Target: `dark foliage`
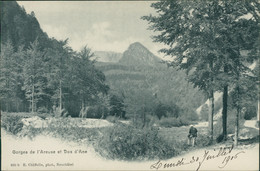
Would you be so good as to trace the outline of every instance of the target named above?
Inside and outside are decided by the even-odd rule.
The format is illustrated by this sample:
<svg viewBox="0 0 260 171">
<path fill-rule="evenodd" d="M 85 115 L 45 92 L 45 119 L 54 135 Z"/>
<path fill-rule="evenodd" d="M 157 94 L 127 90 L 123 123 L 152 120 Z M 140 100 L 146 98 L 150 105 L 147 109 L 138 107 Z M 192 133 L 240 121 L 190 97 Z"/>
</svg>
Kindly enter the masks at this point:
<svg viewBox="0 0 260 171">
<path fill-rule="evenodd" d="M 180 110 L 178 106 L 174 104 L 170 105 L 166 105 L 166 104 L 159 103 L 156 107 L 155 110 L 155 114 L 160 120 L 163 117 L 173 117 L 177 118 L 179 115 Z"/>
<path fill-rule="evenodd" d="M 124 103 L 123 99 L 115 95 L 112 95 L 110 99 L 110 115 L 113 116 L 119 117 L 121 118 L 125 118 L 125 113 L 126 115 Z"/>
<path fill-rule="evenodd" d="M 159 51 L 167 55 L 172 56 L 173 60 L 168 63 L 169 66 L 185 70 L 188 75 L 188 79 L 196 87 L 204 91 L 208 98 L 213 100 L 212 95 L 214 91 L 219 90 L 223 91 L 223 108 L 222 112 L 223 130 L 224 141 L 227 137 L 228 93 L 230 90 L 234 89 L 236 98 L 234 98 L 235 106 L 237 110 L 237 115 L 236 123 L 238 128 L 238 116 L 243 106 L 241 100 L 241 94 L 244 79 L 248 86 L 253 79 L 260 78 L 256 74 L 253 69 L 248 66 L 256 62 L 259 57 L 259 37 L 260 19 L 259 15 L 260 9 L 260 5 L 257 0 L 245 1 L 236 0 L 234 1 L 219 1 L 215 0 L 211 1 L 168 1 L 160 1 L 156 2 L 151 5 L 156 11 L 158 15 L 148 15 L 141 18 L 147 20 L 150 25 L 149 29 L 158 32 L 153 37 L 155 42 L 163 43 L 167 46 Z M 211 126 L 211 138 L 213 132 Z M 255 80 L 253 85 L 257 84 Z M 214 112 L 212 107 L 212 112 L 212 116 Z M 251 17 L 244 17 L 247 16 L 251 15 Z"/>
<path fill-rule="evenodd" d="M 169 118 L 165 117 L 167 118 L 162 118 L 159 122 L 159 126 L 168 128 L 175 127 L 186 126 L 190 124 L 190 123 L 191 122 L 186 119 L 180 117 L 178 118 Z"/>
<path fill-rule="evenodd" d="M 104 130 L 102 139 L 101 139 L 98 147 L 99 153 L 105 157 L 113 159 L 126 160 L 150 159 L 166 159 L 171 157 L 177 155 L 177 150 L 176 152 L 175 147 L 169 144 L 162 140 L 158 134 L 158 131 L 154 130 L 146 129 L 142 130 L 134 128 L 135 127 L 120 124 L 105 130 Z"/>
<path fill-rule="evenodd" d="M 20 116 L 16 116 L 2 115 L 1 118 L 1 127 L 8 132 L 14 135 L 16 135 L 22 130 L 23 126 L 23 122 L 20 120 L 24 117 Z"/>
<path fill-rule="evenodd" d="M 3 1 L 1 4 L 1 52 L 0 69 L 1 73 L 0 78 L 1 110 L 11 112 L 26 112 L 31 111 L 32 113 L 37 112 L 42 113 L 53 112 L 60 113 L 59 116 L 63 115 L 62 111 L 67 111 L 72 116 L 78 116 L 81 108 L 87 105 L 92 105 L 97 104 L 101 96 L 100 94 L 106 95 L 109 88 L 105 83 L 105 75 L 94 66 L 95 61 L 91 59 L 94 55 L 89 48 L 85 47 L 79 52 L 73 51 L 68 45 L 68 40 L 63 40 L 59 41 L 53 38 L 49 38 L 47 34 L 42 31 L 34 13 L 29 14 L 14 1 Z"/>
</svg>

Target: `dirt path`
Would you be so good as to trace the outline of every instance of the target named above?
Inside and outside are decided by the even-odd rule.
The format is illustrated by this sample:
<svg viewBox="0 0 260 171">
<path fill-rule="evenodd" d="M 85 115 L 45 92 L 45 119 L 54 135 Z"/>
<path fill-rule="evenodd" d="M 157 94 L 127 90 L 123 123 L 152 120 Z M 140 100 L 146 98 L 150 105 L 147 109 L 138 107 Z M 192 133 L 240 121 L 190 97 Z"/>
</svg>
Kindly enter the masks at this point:
<svg viewBox="0 0 260 171">
<path fill-rule="evenodd" d="M 157 168 L 160 170 L 195 170 L 200 166 L 200 170 L 258 170 L 259 162 L 259 144 L 245 146 L 232 149 L 227 149 L 223 150 L 220 145 L 206 149 L 194 150 L 187 154 L 166 160 L 160 161 L 156 160 L 152 161 L 132 162 L 120 161 L 113 161 L 102 158 L 97 154 L 94 151 L 90 146 L 69 142 L 65 142 L 45 135 L 37 136 L 33 141 L 26 138 L 16 138 L 8 134 L 4 131 L 2 131 L 2 166 L 3 170 L 61 170 L 150 170 L 150 169 L 154 170 Z M 164 168 L 164 166 L 168 166 L 168 168 Z M 218 153 L 222 154 L 217 156 Z M 223 166 L 225 168 L 219 168 Z"/>
</svg>

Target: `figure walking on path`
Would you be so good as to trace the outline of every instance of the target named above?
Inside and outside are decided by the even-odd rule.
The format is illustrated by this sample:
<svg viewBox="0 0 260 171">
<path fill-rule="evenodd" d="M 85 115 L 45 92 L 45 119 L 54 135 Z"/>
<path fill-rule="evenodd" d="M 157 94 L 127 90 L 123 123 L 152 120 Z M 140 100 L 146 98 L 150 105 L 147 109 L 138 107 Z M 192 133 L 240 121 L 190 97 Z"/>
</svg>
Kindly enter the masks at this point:
<svg viewBox="0 0 260 171">
<path fill-rule="evenodd" d="M 189 130 L 188 140 L 188 144 L 193 146 L 194 147 L 196 143 L 197 132 L 198 132 L 196 128 L 192 125 L 191 126 Z"/>
</svg>

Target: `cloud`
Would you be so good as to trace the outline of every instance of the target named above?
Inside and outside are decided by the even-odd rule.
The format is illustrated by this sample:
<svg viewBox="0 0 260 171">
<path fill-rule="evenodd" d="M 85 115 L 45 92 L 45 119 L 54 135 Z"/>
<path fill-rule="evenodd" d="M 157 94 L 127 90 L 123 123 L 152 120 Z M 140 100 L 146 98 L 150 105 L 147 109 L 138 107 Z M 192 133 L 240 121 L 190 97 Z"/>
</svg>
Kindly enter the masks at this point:
<svg viewBox="0 0 260 171">
<path fill-rule="evenodd" d="M 113 36 L 112 31 L 110 29 L 110 23 L 108 22 L 102 22 L 98 23 L 95 23 L 93 24 L 91 29 L 89 33 L 92 34 L 92 33 L 97 36 L 98 34 L 98 36 L 109 37 Z"/>
<path fill-rule="evenodd" d="M 81 33 L 70 31 L 65 27 L 64 26 L 44 25 L 41 26 L 44 31 L 50 36 L 48 37 L 53 37 L 59 40 L 64 40 L 68 38 L 69 38 L 68 44 L 75 50 L 79 52 L 82 47 L 86 46 L 86 45 L 92 49 L 92 51 L 107 51 L 124 52 L 128 47 L 131 43 L 139 41 L 140 43 L 143 39 L 131 36 L 125 37 L 118 36 L 118 34 L 116 30 L 112 30 L 111 23 L 107 22 L 96 22 L 98 23 L 93 23 L 92 26 L 85 30 L 85 32 Z"/>
<path fill-rule="evenodd" d="M 49 37 L 53 37 L 59 40 L 63 40 L 67 39 L 69 34 L 67 33 L 69 33 L 67 29 L 65 29 L 67 28 L 63 26 L 59 26 L 45 25 L 41 25 L 42 30 L 47 33 Z"/>
<path fill-rule="evenodd" d="M 25 6 L 25 9 L 29 12 L 34 11 L 43 31 L 47 33 L 49 37 L 53 37 L 59 40 L 63 40 L 69 38 L 69 44 L 74 50 L 79 51 L 84 45 L 88 45 L 93 51 L 98 50 L 122 52 L 126 50 L 131 43 L 140 42 L 153 52 L 157 52 L 158 47 L 153 45 L 152 41 L 149 36 L 155 34 L 146 30 L 148 23 L 140 19 L 141 16 L 154 12 L 150 5 L 151 2 L 126 2 L 122 3 L 116 2 L 86 2 L 80 1 L 76 2 L 68 1 L 61 2 L 57 1 L 49 2 L 33 2 L 19 1 L 18 3 Z"/>
<path fill-rule="evenodd" d="M 122 52 L 126 50 L 129 45 L 130 44 L 137 41 L 141 41 L 142 39 L 135 37 L 127 36 L 129 37 L 120 37 L 116 31 L 112 29 L 111 24 L 108 22 L 100 22 L 98 23 L 94 23 L 90 29 L 86 31 L 84 36 L 84 40 L 81 41 L 85 42 L 81 45 L 81 48 L 84 44 L 84 43 L 88 45 L 92 50 L 97 51 L 109 51 Z M 76 46 L 76 43 L 73 44 Z"/>
<path fill-rule="evenodd" d="M 156 52 L 164 46 L 158 43 L 152 43 L 152 44 L 142 37 L 138 37 L 129 35 L 119 35 L 118 30 L 114 29 L 110 22 L 105 21 L 103 22 L 99 22 L 93 23 L 90 27 L 85 29 L 85 32 L 81 33 L 72 30 L 72 31 L 63 26 L 45 25 L 41 26 L 46 33 L 50 36 L 48 37 L 53 37 L 59 40 L 64 40 L 69 37 L 69 44 L 74 50 L 79 51 L 86 45 L 94 51 L 113 51 L 122 53 L 128 48 L 131 43 L 137 42 L 141 42 L 145 46 L 153 53 L 158 56 L 162 58 L 163 54 Z"/>
</svg>

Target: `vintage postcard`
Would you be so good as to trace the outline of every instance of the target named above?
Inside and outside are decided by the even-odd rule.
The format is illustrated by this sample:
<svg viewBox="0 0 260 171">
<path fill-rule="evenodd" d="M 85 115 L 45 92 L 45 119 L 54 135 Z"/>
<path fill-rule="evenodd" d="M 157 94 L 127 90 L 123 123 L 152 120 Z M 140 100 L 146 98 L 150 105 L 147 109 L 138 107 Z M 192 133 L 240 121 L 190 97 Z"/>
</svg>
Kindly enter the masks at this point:
<svg viewBox="0 0 260 171">
<path fill-rule="evenodd" d="M 257 0 L 239 1 L 210 0 L 202 1 L 161 1 L 1 1 L 1 36 L 0 87 L 1 131 L 1 171 L 30 170 L 181 170 L 192 170 L 196 171 L 211 170 L 259 170 L 259 72 L 260 4 Z"/>
</svg>

